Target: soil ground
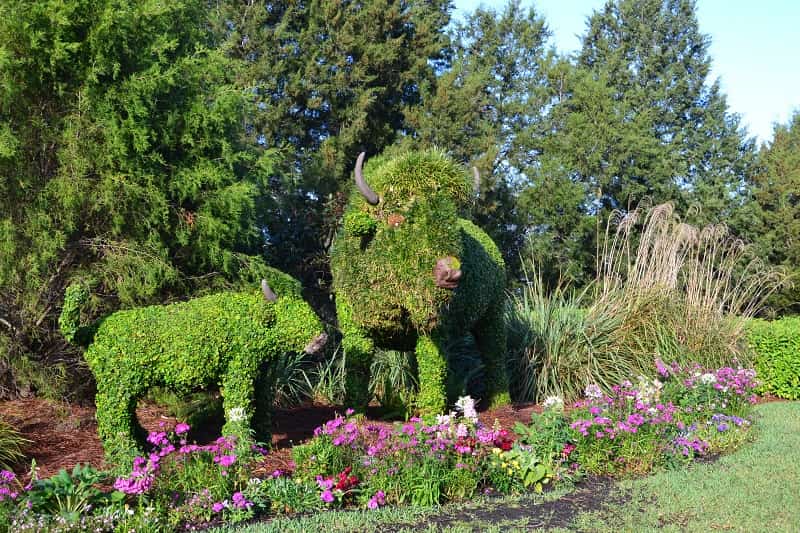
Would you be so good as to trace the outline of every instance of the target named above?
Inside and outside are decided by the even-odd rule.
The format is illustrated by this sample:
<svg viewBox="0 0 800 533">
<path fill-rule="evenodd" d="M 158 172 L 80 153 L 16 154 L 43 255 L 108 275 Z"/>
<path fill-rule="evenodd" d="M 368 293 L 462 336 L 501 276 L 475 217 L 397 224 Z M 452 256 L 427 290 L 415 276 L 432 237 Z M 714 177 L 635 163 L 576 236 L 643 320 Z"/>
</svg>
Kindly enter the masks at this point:
<svg viewBox="0 0 800 533">
<path fill-rule="evenodd" d="M 62 468 L 70 470 L 77 464 L 90 464 L 97 468 L 105 467 L 102 446 L 97 434 L 94 408 L 73 405 L 34 398 L 0 402 L 0 416 L 21 432 L 31 442 L 23 449 L 28 461 L 35 459 L 39 477 L 49 477 Z M 289 466 L 291 446 L 312 437 L 314 429 L 344 410 L 328 406 L 306 405 L 290 409 L 278 409 L 273 417 L 272 451 L 258 470 L 268 472 Z M 532 412 L 541 412 L 539 407 L 529 404 L 503 407 L 482 412 L 478 415 L 484 424 L 492 425 L 496 419 L 502 426 L 510 429 L 516 421 L 529 422 Z M 173 428 L 177 420 L 167 415 L 167 410 L 155 404 L 140 401 L 136 416 L 147 431 L 154 431 L 162 427 Z M 220 424 L 211 422 L 205 427 L 195 428 L 189 438 L 201 443 L 209 442 L 219 435 Z M 377 423 L 390 423 L 379 419 L 377 410 L 368 410 L 367 419 Z M 18 474 L 25 478 L 28 474 L 27 466 L 21 464 Z"/>
</svg>

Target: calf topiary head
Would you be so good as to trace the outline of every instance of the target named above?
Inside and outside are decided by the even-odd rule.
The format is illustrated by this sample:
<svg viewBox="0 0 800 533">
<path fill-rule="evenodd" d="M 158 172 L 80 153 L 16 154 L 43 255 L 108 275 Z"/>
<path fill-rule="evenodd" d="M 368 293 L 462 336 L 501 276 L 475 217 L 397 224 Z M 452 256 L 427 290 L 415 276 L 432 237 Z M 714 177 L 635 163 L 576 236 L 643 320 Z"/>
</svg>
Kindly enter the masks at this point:
<svg viewBox="0 0 800 533">
<path fill-rule="evenodd" d="M 469 203 L 472 195 L 473 182 L 462 168 L 440 151 L 429 150 L 420 152 L 410 152 L 395 158 L 378 157 L 371 160 L 362 168 L 364 153 L 359 156 L 355 169 L 356 186 L 345 213 L 343 229 L 334 245 L 331 258 L 336 292 L 347 300 L 352 309 L 352 319 L 362 327 L 391 339 L 401 338 L 414 331 L 427 331 L 433 327 L 439 310 L 452 297 L 461 277 L 462 240 L 458 222 L 459 215 Z"/>
</svg>

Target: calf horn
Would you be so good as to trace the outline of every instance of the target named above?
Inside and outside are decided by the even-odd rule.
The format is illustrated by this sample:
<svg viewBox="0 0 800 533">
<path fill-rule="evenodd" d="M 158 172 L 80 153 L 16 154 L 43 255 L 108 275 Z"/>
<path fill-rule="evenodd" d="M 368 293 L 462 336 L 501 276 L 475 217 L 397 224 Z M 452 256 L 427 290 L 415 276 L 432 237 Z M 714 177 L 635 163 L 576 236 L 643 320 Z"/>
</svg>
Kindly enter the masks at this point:
<svg viewBox="0 0 800 533">
<path fill-rule="evenodd" d="M 276 301 L 278 297 L 272 290 L 269 286 L 267 281 L 264 279 L 262 279 L 261 284 L 262 291 L 266 300 L 272 302 Z"/>
<path fill-rule="evenodd" d="M 364 179 L 362 173 L 362 168 L 365 152 L 361 152 L 357 159 L 355 169 L 355 182 L 357 187 L 368 203 L 375 206 L 379 201 L 378 196 L 370 187 Z"/>
</svg>

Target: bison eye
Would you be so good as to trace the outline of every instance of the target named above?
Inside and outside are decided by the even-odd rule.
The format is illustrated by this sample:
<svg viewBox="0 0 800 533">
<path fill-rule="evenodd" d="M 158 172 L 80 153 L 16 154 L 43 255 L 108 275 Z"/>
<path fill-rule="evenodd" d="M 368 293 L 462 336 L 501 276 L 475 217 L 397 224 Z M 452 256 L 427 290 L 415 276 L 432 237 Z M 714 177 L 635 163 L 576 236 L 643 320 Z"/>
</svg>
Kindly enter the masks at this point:
<svg viewBox="0 0 800 533">
<path fill-rule="evenodd" d="M 402 214 L 394 213 L 387 216 L 387 224 L 392 228 L 397 228 L 405 222 L 406 218 Z"/>
</svg>

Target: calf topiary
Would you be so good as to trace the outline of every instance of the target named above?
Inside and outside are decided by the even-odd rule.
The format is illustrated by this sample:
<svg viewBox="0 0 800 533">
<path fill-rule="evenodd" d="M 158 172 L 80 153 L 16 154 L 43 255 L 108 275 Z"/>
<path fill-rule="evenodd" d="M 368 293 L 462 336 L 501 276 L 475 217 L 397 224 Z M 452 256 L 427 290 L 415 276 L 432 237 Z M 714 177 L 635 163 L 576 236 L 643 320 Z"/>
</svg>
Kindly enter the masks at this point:
<svg viewBox="0 0 800 533">
<path fill-rule="evenodd" d="M 86 346 L 85 357 L 97 381 L 96 399 L 98 430 L 109 460 L 121 466 L 126 466 L 139 451 L 137 444 L 144 434 L 135 417 L 135 405 L 151 386 L 163 386 L 179 394 L 220 384 L 226 420 L 222 434 L 235 436 L 240 443 L 250 442 L 252 428 L 263 437 L 268 432 L 272 385 L 263 382 L 261 369 L 284 352 L 317 351 L 326 338 L 320 320 L 301 296 L 299 282 L 275 270 L 270 276 L 270 282 L 262 281 L 262 291 L 215 294 L 164 306 L 153 306 L 116 312 L 88 326 L 79 326 L 80 309 L 90 293 L 80 285 L 74 284 L 67 288 L 60 324 L 63 333 L 69 341 Z M 271 290 L 270 284 L 276 288 L 277 294 Z"/>
<path fill-rule="evenodd" d="M 363 152 L 358 158 L 355 170 L 356 188 L 345 211 L 343 227 L 332 246 L 331 264 L 338 317 L 346 356 L 348 401 L 351 405 L 363 407 L 368 401 L 369 367 L 376 347 L 415 351 L 419 370 L 418 409 L 424 413 L 445 412 L 447 361 L 442 349 L 450 338 L 472 331 L 484 360 L 490 405 L 509 402 L 503 318 L 505 268 L 500 251 L 488 235 L 471 222 L 459 216 L 469 204 L 472 194 L 470 181 L 462 169 L 440 151 L 409 152 L 394 159 L 380 157 L 370 160 L 362 172 Z"/>
</svg>

